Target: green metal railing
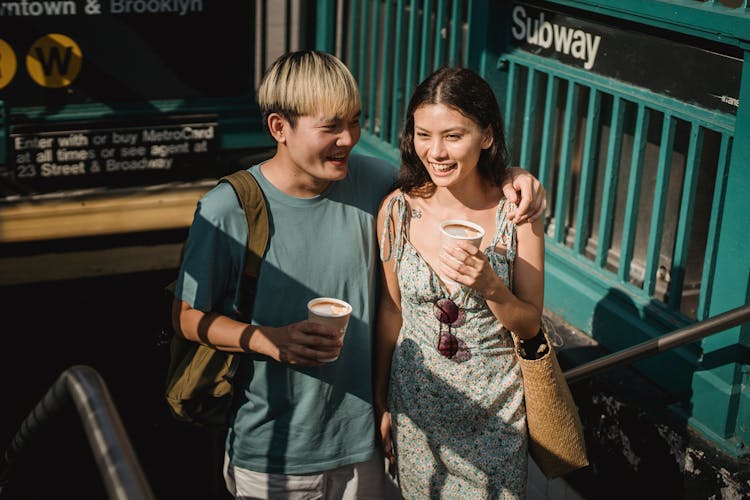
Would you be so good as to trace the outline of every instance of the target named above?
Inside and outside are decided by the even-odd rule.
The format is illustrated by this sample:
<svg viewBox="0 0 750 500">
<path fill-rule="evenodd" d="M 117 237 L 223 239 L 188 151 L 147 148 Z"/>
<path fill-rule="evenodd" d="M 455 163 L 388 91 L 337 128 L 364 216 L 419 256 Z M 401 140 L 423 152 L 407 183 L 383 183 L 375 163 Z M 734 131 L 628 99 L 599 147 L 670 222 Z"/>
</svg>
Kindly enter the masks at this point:
<svg viewBox="0 0 750 500">
<path fill-rule="evenodd" d="M 705 109 L 521 51 L 504 55 L 499 62 L 508 72 L 507 92 L 504 97 L 508 136 L 514 138 L 520 165 L 539 165 L 538 175 L 552 196 L 548 242 L 575 257 L 578 266 L 609 274 L 614 283 L 638 298 L 658 300 L 679 313 L 686 288 L 686 271 L 690 266 L 692 282 L 700 284 L 699 298 L 693 310 L 683 311 L 699 320 L 707 317 L 716 248 L 716 233 L 722 209 L 725 173 L 734 135 L 735 116 Z M 708 201 L 698 197 L 698 170 L 716 173 L 713 194 Z M 707 219 L 706 235 L 699 242 L 691 230 L 699 223 L 695 216 L 696 206 L 712 213 Z M 704 249 L 705 257 L 699 264 L 701 272 L 694 272 L 696 259 L 688 260 L 689 250 Z M 686 147 L 675 144 L 677 136 Z M 646 152 L 651 153 L 651 161 L 647 163 Z M 522 123 L 517 125 L 515 117 L 521 117 Z M 625 154 L 625 139 L 629 150 Z"/>
<path fill-rule="evenodd" d="M 461 0 L 410 0 L 372 1 L 355 0 L 344 3 L 343 47 L 339 55 L 350 68 L 359 83 L 363 102 L 363 140 L 395 158 L 403 115 L 410 95 L 416 85 L 435 69 L 445 65 L 458 66 L 472 65 L 472 58 L 480 53 L 469 49 L 482 36 L 481 22 L 479 27 L 473 27 L 473 20 L 481 18 L 477 12 L 486 11 L 488 2 Z M 326 48 L 321 44 L 325 38 L 319 38 L 318 47 Z"/>
<path fill-rule="evenodd" d="M 398 137 L 407 100 L 419 80 L 441 65 L 462 65 L 479 71 L 496 89 L 504 114 L 513 163 L 528 168 L 542 180 L 548 192 L 546 292 L 548 306 L 614 352 L 717 315 L 747 301 L 747 240 L 737 240 L 727 232 L 748 226 L 747 195 L 750 185 L 745 166 L 750 159 L 750 146 L 740 138 L 750 133 L 747 106 L 737 105 L 737 114 L 715 111 L 654 91 L 510 47 L 511 2 L 414 0 L 330 0 L 322 2 L 337 12 L 336 36 L 317 37 L 319 49 L 333 51 L 348 64 L 360 84 L 363 100 L 363 135 L 358 147 L 371 154 L 398 159 Z M 545 2 L 527 0 L 525 4 L 561 9 L 606 23 L 632 23 L 701 48 L 721 44 L 748 61 L 750 38 L 750 10 L 747 0 L 552 0 Z M 716 442 L 746 439 L 747 431 L 737 422 L 749 401 L 746 388 L 737 382 L 742 367 L 735 361 L 707 369 L 700 364 L 705 355 L 747 346 L 746 330 L 737 328 L 672 351 L 658 363 L 647 361 L 640 367 L 666 389 L 690 396 L 692 424 Z M 739 102 L 750 100 L 749 69 L 744 67 Z"/>
<path fill-rule="evenodd" d="M 721 211 L 724 174 L 732 145 L 735 117 L 704 109 L 549 60 L 520 53 L 504 54 L 500 62 L 507 64 L 507 92 L 503 100 L 509 138 L 518 146 L 517 163 L 537 173 L 551 194 L 550 243 L 579 256 L 586 256 L 589 262 L 579 261 L 579 266 L 603 270 L 640 300 L 654 298 L 690 318 L 707 318 L 713 269 L 717 226 Z M 480 42 L 469 39 L 489 10 L 487 2 L 416 0 L 365 1 L 344 2 L 341 54 L 360 84 L 363 101 L 363 141 L 395 158 L 404 109 L 412 89 L 432 70 L 443 65 L 477 65 L 479 57 L 468 52 Z M 714 194 L 706 209 L 712 211 L 707 225 L 698 237 L 692 229 L 698 193 L 698 172 L 708 167 L 717 174 Z M 661 127 L 658 160 L 646 162 L 648 134 L 653 135 L 655 127 Z M 675 159 L 674 141 L 690 143 L 682 166 Z M 657 165 L 653 189 L 644 185 L 644 165 Z M 622 151 L 625 135 L 632 135 L 632 146 L 628 144 L 629 165 L 624 164 Z M 700 273 L 696 274 L 693 253 L 705 251 Z M 322 10 L 328 19 L 339 2 L 327 2 Z M 682 180 L 682 190 L 679 194 L 670 179 Z M 653 201 L 646 207 L 640 198 L 648 194 Z M 603 133 L 607 133 L 606 146 L 598 144 Z M 606 153 L 606 161 L 600 161 L 599 153 Z"/>
<path fill-rule="evenodd" d="M 446 44 L 450 43 L 454 63 L 458 61 L 456 52 L 461 35 L 461 19 L 446 24 L 445 39 L 440 34 L 445 18 L 446 1 L 423 2 L 399 0 L 395 2 L 353 2 L 350 14 L 352 33 L 346 57 L 347 62 L 360 83 L 366 120 L 366 130 L 382 140 L 396 144 L 400 116 L 403 112 L 407 95 L 432 68 L 434 61 L 441 63 Z"/>
</svg>

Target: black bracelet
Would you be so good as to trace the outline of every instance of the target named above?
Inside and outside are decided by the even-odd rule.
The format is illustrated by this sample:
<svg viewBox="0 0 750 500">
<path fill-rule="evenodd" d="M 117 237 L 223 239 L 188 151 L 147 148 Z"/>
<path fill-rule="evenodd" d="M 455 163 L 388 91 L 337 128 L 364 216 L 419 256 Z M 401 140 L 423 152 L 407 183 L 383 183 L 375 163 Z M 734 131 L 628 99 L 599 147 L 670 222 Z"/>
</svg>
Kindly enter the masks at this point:
<svg viewBox="0 0 750 500">
<path fill-rule="evenodd" d="M 538 359 L 543 356 L 547 349 L 547 340 L 541 327 L 536 336 L 529 339 L 519 339 L 519 346 L 521 350 L 521 354 L 524 358 L 533 360 Z"/>
</svg>

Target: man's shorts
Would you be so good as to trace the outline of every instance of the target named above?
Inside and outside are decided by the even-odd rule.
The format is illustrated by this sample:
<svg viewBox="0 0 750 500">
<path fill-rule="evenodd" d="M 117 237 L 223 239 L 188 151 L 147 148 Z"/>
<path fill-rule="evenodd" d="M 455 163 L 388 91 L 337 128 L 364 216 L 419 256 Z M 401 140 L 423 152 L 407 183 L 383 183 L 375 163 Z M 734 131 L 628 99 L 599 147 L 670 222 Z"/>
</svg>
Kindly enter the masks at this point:
<svg viewBox="0 0 750 500">
<path fill-rule="evenodd" d="M 310 500 L 314 499 L 339 500 L 383 499 L 386 479 L 384 460 L 381 453 L 376 453 L 373 458 L 365 462 L 357 463 L 318 473 L 299 475 L 292 475 L 256 472 L 229 465 L 228 455 L 225 454 L 224 465 L 224 476 L 227 489 L 237 499 L 269 499 L 282 498 L 290 500 Z"/>
</svg>

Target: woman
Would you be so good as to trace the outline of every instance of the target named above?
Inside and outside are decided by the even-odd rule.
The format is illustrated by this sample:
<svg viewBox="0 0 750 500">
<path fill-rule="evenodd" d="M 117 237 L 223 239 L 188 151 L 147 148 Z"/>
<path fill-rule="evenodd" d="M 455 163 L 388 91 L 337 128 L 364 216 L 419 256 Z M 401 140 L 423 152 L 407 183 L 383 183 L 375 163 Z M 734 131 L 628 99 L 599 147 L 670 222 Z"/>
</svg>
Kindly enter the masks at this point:
<svg viewBox="0 0 750 500">
<path fill-rule="evenodd" d="M 527 464 L 527 442 L 522 380 L 510 330 L 521 339 L 539 339 L 543 303 L 544 244 L 542 220 L 517 226 L 508 218 L 514 208 L 504 197 L 500 187 L 507 156 L 502 121 L 494 93 L 482 78 L 468 69 L 444 68 L 435 72 L 417 87 L 409 105 L 401 140 L 402 165 L 397 189 L 386 197 L 379 210 L 378 226 L 384 282 L 377 324 L 374 394 L 384 452 L 397 468 L 402 494 L 407 498 L 524 498 Z M 478 248 L 464 241 L 441 251 L 439 223 L 447 219 L 466 219 L 482 226 L 485 234 Z"/>
</svg>

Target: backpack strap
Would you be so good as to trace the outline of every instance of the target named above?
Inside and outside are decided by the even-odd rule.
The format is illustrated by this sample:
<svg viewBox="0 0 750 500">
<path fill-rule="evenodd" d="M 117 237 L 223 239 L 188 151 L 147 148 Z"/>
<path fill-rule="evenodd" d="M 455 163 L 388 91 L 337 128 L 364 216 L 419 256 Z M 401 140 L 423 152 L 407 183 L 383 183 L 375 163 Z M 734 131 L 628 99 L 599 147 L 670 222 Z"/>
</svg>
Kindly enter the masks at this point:
<svg viewBox="0 0 750 500">
<path fill-rule="evenodd" d="M 260 266 L 268 244 L 270 230 L 267 207 L 262 190 L 254 176 L 249 171 L 242 169 L 221 178 L 219 182 L 228 182 L 233 188 L 245 214 L 247 224 L 248 236 L 243 277 L 238 286 L 238 299 L 235 304 L 235 311 L 240 319 L 250 322 L 254 303 Z M 230 356 L 229 366 L 223 378 L 231 383 L 236 375 L 239 366 L 240 356 Z"/>
<path fill-rule="evenodd" d="M 269 223 L 267 209 L 263 193 L 254 176 L 246 170 L 240 170 L 219 179 L 231 184 L 245 213 L 248 230 L 247 253 L 245 264 L 245 275 L 257 279 L 261 262 L 267 246 L 269 237 Z"/>
<path fill-rule="evenodd" d="M 245 262 L 244 275 L 257 280 L 259 269 L 269 240 L 269 224 L 266 203 L 261 189 L 253 175 L 246 170 L 240 170 L 219 179 L 219 182 L 228 182 L 233 188 L 245 214 L 248 231 L 247 249 Z M 165 290 L 173 297 L 177 282 L 176 279 L 165 286 Z M 181 262 L 185 249 L 184 243 L 180 253 L 179 263 Z"/>
<path fill-rule="evenodd" d="M 233 187 L 246 216 L 248 235 L 243 279 L 239 282 L 238 299 L 235 304 L 235 310 L 241 320 L 250 322 L 260 266 L 268 244 L 269 236 L 269 223 L 267 207 L 263 193 L 254 176 L 246 170 L 239 170 L 220 179 L 220 182 L 227 182 Z"/>
</svg>

